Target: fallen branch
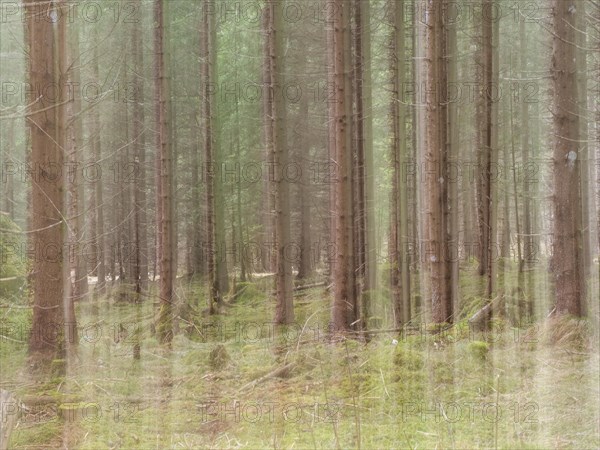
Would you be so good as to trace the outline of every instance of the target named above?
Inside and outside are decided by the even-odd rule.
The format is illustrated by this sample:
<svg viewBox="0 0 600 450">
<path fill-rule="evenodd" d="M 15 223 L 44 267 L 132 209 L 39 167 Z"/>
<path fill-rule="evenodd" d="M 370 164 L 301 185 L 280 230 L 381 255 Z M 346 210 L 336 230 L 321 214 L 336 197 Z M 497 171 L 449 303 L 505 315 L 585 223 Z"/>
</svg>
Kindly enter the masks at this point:
<svg viewBox="0 0 600 450">
<path fill-rule="evenodd" d="M 326 286 L 326 282 L 324 281 L 320 282 L 318 282 L 306 285 L 298 286 L 293 288 L 293 290 L 294 292 L 301 291 L 313 288 Z"/>
<path fill-rule="evenodd" d="M 273 378 L 286 378 L 296 365 L 296 363 L 292 362 L 278 368 L 267 374 L 257 379 L 250 382 L 243 386 L 237 391 L 238 393 L 244 390 L 250 386 L 254 387 L 259 384 Z"/>
<path fill-rule="evenodd" d="M 468 321 L 470 326 L 472 326 L 474 330 L 481 331 L 486 330 L 495 311 L 499 311 L 503 303 L 504 298 L 500 296 L 485 305 L 472 316 Z"/>
</svg>

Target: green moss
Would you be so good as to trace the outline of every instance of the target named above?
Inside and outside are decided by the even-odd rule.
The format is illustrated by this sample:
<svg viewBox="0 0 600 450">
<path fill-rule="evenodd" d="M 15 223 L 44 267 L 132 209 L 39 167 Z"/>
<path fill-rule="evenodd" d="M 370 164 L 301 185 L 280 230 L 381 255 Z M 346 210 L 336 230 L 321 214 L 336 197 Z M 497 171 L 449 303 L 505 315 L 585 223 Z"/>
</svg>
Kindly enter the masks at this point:
<svg viewBox="0 0 600 450">
<path fill-rule="evenodd" d="M 487 357 L 490 349 L 490 345 L 486 342 L 482 341 L 474 341 L 469 343 L 468 350 L 469 354 L 477 359 L 481 360 L 485 360 Z"/>
</svg>

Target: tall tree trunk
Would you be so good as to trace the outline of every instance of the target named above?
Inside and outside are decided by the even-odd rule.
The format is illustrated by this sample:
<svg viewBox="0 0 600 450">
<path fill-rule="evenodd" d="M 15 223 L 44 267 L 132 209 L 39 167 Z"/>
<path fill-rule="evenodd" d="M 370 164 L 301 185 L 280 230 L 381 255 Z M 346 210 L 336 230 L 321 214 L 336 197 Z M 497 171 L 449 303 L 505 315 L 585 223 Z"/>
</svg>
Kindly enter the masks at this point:
<svg viewBox="0 0 600 450">
<path fill-rule="evenodd" d="M 225 232 L 225 214 L 224 179 L 222 176 L 222 164 L 224 160 L 223 152 L 224 148 L 221 145 L 221 123 L 219 115 L 218 103 L 218 96 L 216 92 L 211 98 L 211 115 L 209 119 L 212 123 L 211 127 L 213 143 L 213 156 L 216 169 L 219 177 L 215 178 L 214 193 L 215 200 L 214 205 L 214 228 L 216 248 L 215 247 L 216 258 L 215 262 L 216 278 L 220 302 L 229 289 Z M 210 82 L 214 88 L 219 86 L 218 53 L 217 26 L 217 15 L 210 13 L 209 50 L 209 58 Z"/>
<path fill-rule="evenodd" d="M 62 168 L 64 159 L 66 114 L 64 90 L 58 89 L 59 93 L 53 101 L 37 97 L 32 92 L 28 101 L 32 106 L 27 118 L 31 133 L 31 147 L 30 164 L 44 169 L 32 185 L 32 208 L 30 228 L 31 245 L 37 248 L 52 245 L 56 248 L 55 258 L 33 258 L 33 307 L 32 330 L 29 340 L 29 354 L 48 367 L 52 359 L 64 358 L 68 337 L 60 325 L 64 323 L 68 299 L 66 288 L 69 282 L 67 270 L 63 267 L 62 253 L 65 227 L 64 216 L 64 183 L 62 177 L 56 177 L 56 167 Z M 43 1 L 26 2 L 29 66 L 29 83 L 35 86 L 64 85 L 65 51 L 66 41 L 64 20 L 58 21 L 57 25 L 36 18 Z M 53 169 L 48 163 L 56 164 Z M 58 15 L 64 11 L 54 11 Z M 52 8 L 60 8 L 59 4 Z M 47 333 L 51 330 L 57 333 Z"/>
<path fill-rule="evenodd" d="M 426 17 L 425 42 L 425 57 L 423 71 L 424 81 L 431 90 L 425 99 L 425 120 L 424 141 L 421 145 L 425 167 L 425 173 L 423 202 L 426 216 L 423 239 L 426 247 L 424 256 L 426 259 L 429 294 L 431 298 L 432 320 L 437 323 L 452 321 L 452 305 L 450 296 L 448 266 L 445 255 L 447 247 L 447 224 L 448 216 L 446 208 L 448 197 L 447 181 L 443 176 L 446 170 L 447 109 L 444 105 L 444 95 L 447 84 L 447 70 L 445 60 L 446 31 L 444 25 L 440 5 L 435 6 L 431 0 L 428 6 L 430 10 Z M 433 91 L 432 86 L 442 86 L 439 90 Z"/>
<path fill-rule="evenodd" d="M 146 138 L 145 134 L 144 67 L 141 25 L 137 20 L 133 26 L 132 47 L 134 62 L 134 73 L 132 78 L 133 90 L 133 126 L 135 181 L 133 186 L 134 192 L 134 258 L 133 277 L 139 302 L 141 293 L 148 290 L 148 258 L 146 198 L 146 153 L 145 148 Z M 141 6 L 141 0 L 138 1 Z"/>
<path fill-rule="evenodd" d="M 329 19 L 326 23 L 327 68 L 327 82 L 326 97 L 327 101 L 328 159 L 328 166 L 329 172 L 334 172 L 329 186 L 328 195 L 328 213 L 329 223 L 328 230 L 329 244 L 335 247 L 336 237 L 336 187 L 339 176 L 339 171 L 336 141 L 335 123 L 337 90 L 335 66 L 336 62 L 335 45 L 335 37 L 336 29 L 335 22 L 336 18 L 331 14 L 327 14 Z M 328 273 L 331 284 L 335 284 L 335 268 L 336 256 L 328 251 L 327 254 Z M 327 5 L 333 10 L 329 2 Z"/>
<path fill-rule="evenodd" d="M 576 33 L 577 39 L 577 67 L 578 87 L 580 114 L 580 137 L 581 141 L 580 158 L 582 210 L 581 224 L 582 240 L 582 269 L 585 277 L 589 277 L 592 261 L 592 245 L 590 229 L 591 229 L 590 204 L 589 199 L 591 170 L 592 164 L 590 164 L 589 155 L 588 97 L 588 85 L 587 80 L 588 76 L 587 53 L 587 22 L 585 5 L 585 1 L 577 2 L 576 11 L 577 29 Z"/>
<path fill-rule="evenodd" d="M 354 237 L 354 264 L 356 276 L 356 294 L 359 299 L 361 307 L 358 314 L 361 319 L 361 327 L 368 322 L 368 294 L 365 295 L 365 284 L 367 283 L 366 256 L 367 252 L 366 245 L 366 198 L 365 187 L 366 183 L 365 166 L 365 150 L 364 117 L 365 113 L 363 99 L 363 45 L 362 40 L 364 36 L 363 29 L 362 4 L 361 0 L 354 0 L 352 7 L 354 19 L 354 26 L 352 44 L 353 55 L 352 66 L 352 91 L 354 107 L 354 112 L 352 116 L 353 131 L 354 168 L 353 172 L 354 182 L 353 201 L 354 215 L 353 219 Z"/>
<path fill-rule="evenodd" d="M 525 256 L 524 260 L 519 262 L 519 266 L 521 271 L 531 262 L 527 255 L 530 254 L 534 247 L 532 220 L 531 213 L 531 181 L 527 175 L 523 180 L 523 215 L 524 227 L 523 252 Z M 523 167 L 526 172 L 530 164 L 530 147 L 529 104 L 525 98 L 519 98 L 520 104 L 520 116 L 521 127 L 520 132 Z M 527 66 L 528 56 L 527 39 L 524 20 L 519 20 L 519 26 L 520 56 L 520 70 L 522 83 L 528 77 Z"/>
<path fill-rule="evenodd" d="M 310 165 L 311 148 L 307 135 L 309 111 L 309 96 L 303 95 L 300 101 L 297 124 L 294 128 L 294 147 L 296 150 L 296 156 L 299 161 L 303 176 L 297 187 L 298 202 L 300 211 L 299 244 L 300 250 L 300 254 L 297 279 L 302 279 L 310 277 L 313 271 L 311 227 L 312 218 L 311 213 L 312 213 L 311 204 L 313 197 L 311 182 L 308 176 Z M 306 71 L 307 61 L 307 57 L 303 56 L 302 63 L 302 68 L 298 71 L 302 73 Z"/>
<path fill-rule="evenodd" d="M 283 57 L 282 7 L 281 1 L 272 1 L 267 4 L 265 23 L 265 37 L 269 43 L 264 47 L 267 52 L 265 59 L 268 83 L 266 92 L 267 98 L 265 104 L 265 132 L 269 134 L 265 141 L 271 147 L 266 150 L 272 154 L 271 159 L 273 166 L 273 178 L 275 197 L 275 239 L 277 259 L 276 285 L 277 297 L 277 304 L 275 316 L 275 322 L 281 324 L 290 324 L 294 319 L 292 287 L 292 272 L 291 261 L 285 250 L 289 249 L 290 239 L 290 223 L 289 182 L 285 179 L 283 170 L 288 164 L 288 150 L 285 131 L 285 106 L 281 95 L 276 95 L 276 88 L 283 85 L 284 78 Z"/>
<path fill-rule="evenodd" d="M 218 167 L 215 161 L 216 141 L 216 133 L 214 129 L 214 103 L 216 103 L 215 95 L 210 90 L 215 83 L 213 76 L 215 72 L 214 63 L 216 56 L 212 53 L 216 51 L 212 29 L 214 25 L 214 18 L 211 14 L 205 13 L 203 19 L 201 38 L 202 53 L 203 57 L 202 66 L 203 89 L 202 91 L 204 111 L 204 131 L 206 182 L 206 216 L 207 222 L 206 235 L 207 269 L 210 288 L 209 303 L 209 313 L 213 315 L 216 311 L 215 307 L 221 305 L 222 293 L 219 288 L 217 268 L 218 258 L 215 239 L 216 235 L 215 228 L 215 187 L 218 180 L 215 180 L 215 175 L 218 171 Z M 205 11 L 208 11 L 208 0 L 207 1 Z"/>
<path fill-rule="evenodd" d="M 94 182 L 92 198 L 93 198 L 93 203 L 91 207 L 94 220 L 93 233 L 93 242 L 94 256 L 92 260 L 94 265 L 92 269 L 97 276 L 97 283 L 93 294 L 100 295 L 104 293 L 106 282 L 106 262 L 105 258 L 106 252 L 105 244 L 106 246 L 104 223 L 104 214 L 103 183 L 100 174 L 98 174 Z M 100 165 L 103 160 L 102 151 L 102 138 L 100 120 L 100 112 L 99 105 L 97 104 L 92 107 L 91 114 L 91 129 L 92 149 L 93 159 L 96 164 Z M 98 84 L 100 79 L 99 70 L 99 58 L 97 45 L 93 50 L 92 65 L 93 81 Z M 95 42 L 98 42 L 98 36 L 97 27 L 93 27 L 92 36 Z"/>
<path fill-rule="evenodd" d="M 403 171 L 409 159 L 408 152 L 406 126 L 406 109 L 402 101 L 402 91 L 404 87 L 406 69 L 404 13 L 404 1 L 394 1 L 394 28 L 390 41 L 390 59 L 393 89 L 390 101 L 390 114 L 392 134 L 391 151 L 391 159 L 394 170 L 392 177 L 392 196 L 390 210 L 391 225 L 390 233 L 390 255 L 392 290 L 396 324 L 401 325 L 410 320 L 410 282 L 408 262 L 408 257 L 405 253 L 408 234 L 408 182 L 403 176 Z"/>
<path fill-rule="evenodd" d="M 555 0 L 553 15 L 553 48 L 551 69 L 552 73 L 554 132 L 553 168 L 554 182 L 553 202 L 554 208 L 552 262 L 556 308 L 556 314 L 582 315 L 584 300 L 584 272 L 582 266 L 581 213 L 582 209 L 580 191 L 581 154 L 577 72 L 577 65 L 572 62 L 576 60 L 577 50 L 575 44 L 576 17 L 571 2 Z"/>
<path fill-rule="evenodd" d="M 84 227 L 85 211 L 85 199 L 82 173 L 79 169 L 83 160 L 83 125 L 80 84 L 81 85 L 80 67 L 81 63 L 79 37 L 79 27 L 73 23 L 70 28 L 70 39 L 68 63 L 68 79 L 73 87 L 69 95 L 69 119 L 67 131 L 69 161 L 72 165 L 74 172 L 69 182 L 68 196 L 70 209 L 69 214 L 72 220 L 70 225 L 75 252 L 71 269 L 75 273 L 75 278 L 72 288 L 73 302 L 85 297 L 88 292 L 88 275 L 83 252 L 85 231 Z M 76 5 L 74 5 L 76 15 Z"/>
<path fill-rule="evenodd" d="M 330 119 L 333 123 L 329 131 L 334 134 L 337 175 L 335 186 L 335 247 L 336 251 L 334 269 L 334 296 L 332 314 L 332 321 L 334 329 L 339 331 L 348 330 L 355 324 L 357 314 L 354 293 L 354 282 L 350 275 L 352 268 L 352 254 L 350 250 L 352 243 L 352 214 L 350 209 L 351 193 L 351 179 L 350 148 L 349 132 L 348 95 L 349 81 L 345 75 L 348 66 L 347 51 L 349 40 L 347 35 L 349 31 L 348 27 L 349 3 L 342 0 L 334 0 L 332 4 L 333 48 L 333 85 L 334 91 L 331 99 L 334 104 L 334 116 Z"/>
<path fill-rule="evenodd" d="M 160 310 L 157 330 L 160 343 L 170 343 L 173 337 L 172 310 L 175 271 L 172 248 L 173 243 L 172 220 L 173 216 L 172 205 L 172 177 L 171 173 L 172 167 L 168 113 L 169 113 L 169 87 L 166 81 L 165 74 L 164 48 L 165 44 L 163 40 L 164 32 L 163 0 L 155 0 L 154 10 L 155 32 L 155 80 L 156 100 L 157 155 L 159 159 L 161 185 L 159 203 L 156 208 L 161 210 L 161 220 L 157 225 L 157 232 L 161 234 L 160 265 Z"/>
<path fill-rule="evenodd" d="M 496 100 L 498 73 L 497 54 L 498 30 L 499 20 L 494 15 L 494 0 L 482 0 L 482 7 L 485 12 L 481 18 L 481 47 L 482 63 L 481 85 L 482 91 L 480 113 L 478 168 L 479 172 L 478 181 L 478 214 L 480 234 L 479 257 L 479 274 L 487 276 L 486 294 L 489 299 L 495 290 L 497 247 L 497 180 L 493 180 L 493 175 L 498 166 L 497 135 L 497 98 Z"/>
<path fill-rule="evenodd" d="M 376 291 L 377 285 L 377 244 L 375 214 L 375 180 L 373 146 L 373 113 L 371 57 L 371 36 L 373 32 L 370 25 L 371 15 L 370 0 L 361 3 L 362 13 L 362 18 L 360 31 L 362 35 L 362 85 L 364 142 L 365 206 L 366 213 L 365 218 L 366 240 L 365 245 L 366 249 L 365 270 L 366 271 L 364 291 Z M 371 293 L 367 302 L 375 300 Z M 370 314 L 370 305 L 366 305 L 367 314 Z"/>
<path fill-rule="evenodd" d="M 459 207 L 458 190 L 458 168 L 460 164 L 460 146 L 458 105 L 457 101 L 449 101 L 447 108 L 447 160 L 448 164 L 443 177 L 447 180 L 448 192 L 448 234 L 444 252 L 448 273 L 450 311 L 458 311 L 459 293 L 459 220 L 458 211 Z M 446 52 L 447 76 L 447 84 L 453 86 L 458 85 L 458 50 L 457 33 L 458 19 L 449 19 L 446 24 L 447 32 Z M 445 95 L 449 97 L 448 88 Z"/>
</svg>

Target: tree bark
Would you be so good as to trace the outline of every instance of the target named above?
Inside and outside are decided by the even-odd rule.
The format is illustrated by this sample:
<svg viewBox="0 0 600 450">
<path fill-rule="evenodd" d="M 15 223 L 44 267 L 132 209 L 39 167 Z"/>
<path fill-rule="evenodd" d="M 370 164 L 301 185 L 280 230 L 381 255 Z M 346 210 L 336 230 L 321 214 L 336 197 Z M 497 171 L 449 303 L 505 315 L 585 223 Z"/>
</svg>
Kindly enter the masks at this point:
<svg viewBox="0 0 600 450">
<path fill-rule="evenodd" d="M 146 173 L 146 155 L 145 146 L 146 142 L 144 88 L 144 64 L 142 40 L 142 35 L 139 20 L 133 25 L 132 50 L 134 61 L 134 74 L 132 78 L 133 90 L 133 125 L 135 181 L 133 186 L 134 192 L 134 261 L 133 276 L 138 296 L 148 290 L 148 257 L 147 224 Z M 141 0 L 138 1 L 141 6 Z"/>
<path fill-rule="evenodd" d="M 154 10 L 155 30 L 155 85 L 157 105 L 156 119 L 157 137 L 161 187 L 158 208 L 161 212 L 160 216 L 161 220 L 157 225 L 157 229 L 161 235 L 160 264 L 160 310 L 157 329 L 160 342 L 169 344 L 173 336 L 172 311 L 175 270 L 172 248 L 173 243 L 172 223 L 173 213 L 172 209 L 171 174 L 172 167 L 168 113 L 169 113 L 169 87 L 166 81 L 165 72 L 164 50 L 165 44 L 163 39 L 164 27 L 163 0 L 155 0 Z"/>
<path fill-rule="evenodd" d="M 555 137 L 553 153 L 553 173 L 554 177 L 553 208 L 554 217 L 553 226 L 552 266 L 554 278 L 554 289 L 557 315 L 568 314 L 580 317 L 583 313 L 584 295 L 584 273 L 582 266 L 581 213 L 582 209 L 580 192 L 581 154 L 579 111 L 579 98 L 577 78 L 577 65 L 572 62 L 576 60 L 577 51 L 575 44 L 576 17 L 570 2 L 555 0 L 553 16 L 553 48 L 551 70 L 552 75 L 554 131 Z"/>
<path fill-rule="evenodd" d="M 448 266 L 445 253 L 447 249 L 447 223 L 448 217 L 446 207 L 448 199 L 448 181 L 443 178 L 446 174 L 447 143 L 447 109 L 444 103 L 447 81 L 447 70 L 445 60 L 446 32 L 443 21 L 442 13 L 443 5 L 429 0 L 428 5 L 430 12 L 426 15 L 425 46 L 425 57 L 423 71 L 424 81 L 430 90 L 425 99 L 425 120 L 424 141 L 420 147 L 423 154 L 425 191 L 423 198 L 425 213 L 424 241 L 426 248 L 424 256 L 426 260 L 429 294 L 431 298 L 431 306 L 432 320 L 437 323 L 452 321 L 452 306 L 450 292 Z M 437 86 L 441 88 L 432 89 Z"/>
<path fill-rule="evenodd" d="M 347 60 L 348 36 L 349 31 L 348 26 L 349 3 L 342 0 L 333 0 L 332 5 L 332 21 L 333 31 L 332 35 L 333 53 L 333 86 L 332 100 L 334 104 L 333 110 L 334 116 L 330 118 L 332 125 L 330 130 L 335 140 L 335 159 L 337 170 L 337 177 L 335 181 L 335 246 L 334 283 L 334 296 L 332 312 L 332 320 L 333 326 L 336 331 L 350 330 L 355 324 L 357 314 L 354 293 L 354 282 L 350 275 L 352 264 L 352 254 L 350 250 L 352 243 L 352 215 L 350 209 L 351 193 L 351 175 L 349 131 L 348 94 L 349 81 L 345 75 L 348 64 Z"/>
<path fill-rule="evenodd" d="M 404 87 L 406 67 L 404 13 L 404 0 L 393 2 L 394 6 L 393 25 L 394 29 L 390 41 L 390 61 L 392 78 L 392 95 L 390 101 L 390 113 L 392 136 L 391 149 L 391 159 L 394 169 L 392 177 L 392 196 L 390 208 L 390 258 L 392 291 L 396 325 L 400 326 L 410 321 L 410 280 L 408 262 L 408 257 L 404 252 L 408 236 L 408 180 L 403 178 L 403 170 L 406 166 L 408 159 L 408 154 L 406 126 L 406 108 L 402 101 L 402 91 Z"/>
<path fill-rule="evenodd" d="M 64 217 L 64 181 L 51 166 L 63 168 L 65 143 L 66 106 L 64 89 L 58 89 L 59 93 L 53 101 L 43 97 L 39 98 L 32 92 L 28 101 L 32 106 L 27 118 L 31 134 L 31 151 L 30 162 L 32 166 L 40 169 L 31 188 L 32 208 L 30 230 L 30 244 L 36 248 L 44 248 L 50 244 L 57 249 L 54 258 L 34 258 L 32 266 L 33 276 L 32 288 L 34 300 L 32 324 L 32 330 L 29 340 L 29 354 L 47 367 L 55 359 L 64 358 L 68 339 L 62 326 L 65 320 L 65 288 L 69 282 L 67 270 L 63 267 Z M 65 54 L 64 49 L 66 44 L 65 21 L 58 21 L 57 27 L 52 22 L 35 19 L 43 1 L 38 0 L 25 3 L 27 23 L 29 62 L 29 82 L 35 86 L 64 85 Z"/>
</svg>

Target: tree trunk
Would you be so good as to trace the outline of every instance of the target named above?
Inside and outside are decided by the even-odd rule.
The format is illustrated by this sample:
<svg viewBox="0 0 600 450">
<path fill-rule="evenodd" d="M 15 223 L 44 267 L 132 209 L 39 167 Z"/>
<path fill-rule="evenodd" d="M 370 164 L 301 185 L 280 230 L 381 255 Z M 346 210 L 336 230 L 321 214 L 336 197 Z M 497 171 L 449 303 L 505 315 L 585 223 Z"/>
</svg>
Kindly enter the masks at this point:
<svg viewBox="0 0 600 450">
<path fill-rule="evenodd" d="M 268 83 L 266 92 L 267 98 L 265 104 L 265 132 L 269 134 L 265 141 L 269 146 L 266 151 L 272 153 L 271 160 L 273 164 L 273 182 L 275 197 L 275 239 L 277 259 L 276 287 L 277 293 L 277 303 L 275 317 L 275 322 L 281 324 L 291 324 L 294 319 L 292 285 L 292 273 L 291 260 L 286 253 L 290 243 L 290 223 L 289 182 L 285 179 L 283 170 L 288 164 L 288 150 L 285 131 L 285 106 L 281 95 L 276 95 L 276 88 L 283 85 L 284 78 L 283 57 L 282 3 L 278 1 L 272 1 L 267 4 L 265 23 L 265 37 L 269 43 L 265 47 L 267 53 L 265 58 Z"/>
<path fill-rule="evenodd" d="M 64 358 L 68 340 L 61 326 L 65 320 L 65 288 L 69 281 L 63 262 L 62 252 L 64 239 L 64 185 L 62 177 L 56 177 L 56 166 L 52 169 L 49 163 L 55 164 L 62 169 L 64 159 L 66 114 L 64 90 L 59 88 L 59 94 L 52 102 L 31 92 L 28 102 L 33 106 L 27 117 L 31 134 L 31 150 L 30 163 L 41 170 L 31 188 L 32 208 L 30 230 L 30 244 L 38 249 L 52 244 L 56 249 L 55 258 L 34 258 L 32 269 L 34 275 L 32 286 L 34 300 L 32 324 L 32 330 L 29 340 L 29 353 L 46 367 L 55 359 Z M 64 48 L 66 44 L 64 29 L 65 21 L 58 21 L 58 27 L 49 21 L 37 20 L 36 15 L 44 2 L 40 0 L 26 3 L 29 64 L 29 83 L 35 86 L 60 85 L 64 67 Z"/>
<path fill-rule="evenodd" d="M 371 17 L 370 1 L 361 1 L 361 25 L 360 29 L 362 45 L 362 91 L 363 113 L 362 117 L 364 138 L 364 190 L 366 239 L 365 244 L 365 276 L 364 291 L 376 291 L 377 285 L 377 246 L 375 222 L 375 186 L 373 144 L 373 114 L 371 55 L 371 36 L 373 32 L 370 25 Z M 369 299 L 363 299 L 366 303 L 374 300 L 373 296 L 369 294 Z M 370 304 L 363 305 L 370 316 Z"/>
<path fill-rule="evenodd" d="M 460 145 L 458 107 L 457 101 L 449 101 L 447 109 L 447 166 L 443 177 L 447 180 L 448 190 L 448 231 L 447 242 L 444 254 L 448 273 L 450 312 L 458 311 L 459 306 L 459 221 L 458 210 L 459 206 L 458 191 L 458 168 L 460 164 Z M 458 84 L 458 63 L 457 20 L 449 20 L 446 25 L 447 29 L 446 55 L 447 67 L 447 84 L 454 86 Z M 449 97 L 448 89 L 445 96 Z"/>
<path fill-rule="evenodd" d="M 408 258 L 405 253 L 408 234 L 408 185 L 407 180 L 403 176 L 403 171 L 409 158 L 408 154 L 406 126 L 406 109 L 402 101 L 402 91 L 404 87 L 406 67 L 404 13 L 404 0 L 394 2 L 394 29 L 390 41 L 390 59 L 393 91 L 390 101 L 390 114 L 392 135 L 391 158 L 394 170 L 392 177 L 392 198 L 390 208 L 391 227 L 390 232 L 390 254 L 392 291 L 396 325 L 400 326 L 410 321 L 410 284 Z"/>
<path fill-rule="evenodd" d="M 583 312 L 584 294 L 584 272 L 582 266 L 581 217 L 580 176 L 581 146 L 580 142 L 579 99 L 577 77 L 577 65 L 572 62 L 576 60 L 577 50 L 575 45 L 576 18 L 570 2 L 555 0 L 553 18 L 553 49 L 551 70 L 552 74 L 554 131 L 553 169 L 554 181 L 553 203 L 554 207 L 552 269 L 553 269 L 556 310 L 556 314 L 569 314 L 580 317 Z"/>
<path fill-rule="evenodd" d="M 348 65 L 346 52 L 349 42 L 347 38 L 348 26 L 349 3 L 342 0 L 334 0 L 332 4 L 333 48 L 333 92 L 331 98 L 334 104 L 333 110 L 334 116 L 329 120 L 333 122 L 330 131 L 334 135 L 337 176 L 335 184 L 335 247 L 336 251 L 334 269 L 334 298 L 332 312 L 332 320 L 333 326 L 336 331 L 350 330 L 356 320 L 356 304 L 354 296 L 354 283 L 350 276 L 352 264 L 352 254 L 350 250 L 352 243 L 352 217 L 350 209 L 351 191 L 351 184 L 350 143 L 348 137 L 349 120 L 348 111 L 348 80 L 345 74 Z"/>
<path fill-rule="evenodd" d="M 69 116 L 67 131 L 69 161 L 72 165 L 74 173 L 69 173 L 69 187 L 67 195 L 70 210 L 69 215 L 72 219 L 70 224 L 73 248 L 75 252 L 71 267 L 75 275 L 75 279 L 72 286 L 72 301 L 79 301 L 88 294 L 88 275 L 83 252 L 85 231 L 84 227 L 85 209 L 84 183 L 82 173 L 79 169 L 83 160 L 83 119 L 81 115 L 81 78 L 80 74 L 81 56 L 79 40 L 79 27 L 73 23 L 70 28 L 70 42 L 68 54 L 68 80 L 71 84 L 68 112 Z M 76 4 L 74 6 L 76 15 Z"/>
<path fill-rule="evenodd" d="M 308 95 L 303 95 L 300 102 L 297 125 L 294 129 L 294 146 L 296 150 L 296 155 L 302 171 L 301 183 L 297 187 L 298 201 L 300 212 L 299 242 L 300 254 L 297 279 L 302 279 L 309 278 L 313 272 L 311 225 L 312 220 L 311 211 L 312 213 L 311 204 L 313 200 L 313 192 L 311 182 L 308 175 L 310 168 L 311 147 L 307 135 L 309 111 L 309 99 Z M 302 68 L 298 71 L 301 73 L 306 72 L 307 58 L 303 56 L 302 63 Z"/>
<path fill-rule="evenodd" d="M 446 208 L 448 197 L 447 181 L 444 177 L 446 170 L 447 109 L 444 105 L 444 95 L 447 84 L 447 70 L 445 60 L 446 33 L 440 5 L 435 5 L 430 1 L 431 12 L 426 16 L 425 45 L 425 57 L 423 71 L 424 81 L 431 90 L 425 99 L 425 120 L 424 141 L 421 149 L 425 166 L 424 185 L 426 191 L 423 196 L 426 218 L 423 238 L 426 248 L 424 256 L 426 259 L 429 293 L 431 297 L 432 319 L 436 324 L 452 320 L 452 306 L 450 292 L 448 266 L 445 253 L 447 249 L 447 225 L 448 216 Z M 439 90 L 432 91 L 434 86 L 442 86 Z"/>
<path fill-rule="evenodd" d="M 209 305 L 209 312 L 213 315 L 216 311 L 215 307 L 222 303 L 222 292 L 219 287 L 217 267 L 218 267 L 218 258 L 215 225 L 216 216 L 215 211 L 215 188 L 219 180 L 215 180 L 215 175 L 219 173 L 215 158 L 215 154 L 217 142 L 215 128 L 215 113 L 214 108 L 216 101 L 215 95 L 210 89 L 215 83 L 213 77 L 215 73 L 214 63 L 216 59 L 216 43 L 212 40 L 217 36 L 211 31 L 214 27 L 214 17 L 210 14 L 204 13 L 201 40 L 203 59 L 202 69 L 204 84 L 204 88 L 202 93 L 204 105 L 204 124 L 206 183 L 206 214 L 207 222 L 206 235 L 207 269 L 210 288 Z M 206 11 L 208 11 L 208 1 Z"/>
<path fill-rule="evenodd" d="M 164 50 L 165 44 L 163 40 L 164 32 L 163 0 L 155 0 L 154 16 L 155 24 L 155 85 L 157 105 L 156 124 L 158 145 L 157 150 L 159 160 L 161 185 L 159 203 L 157 207 L 161 212 L 160 216 L 161 220 L 157 225 L 157 230 L 161 235 L 160 264 L 159 268 L 160 274 L 160 310 L 157 330 L 160 343 L 170 343 L 173 337 L 172 318 L 173 288 L 175 271 L 172 248 L 173 243 L 172 223 L 173 213 L 172 209 L 171 174 L 172 167 L 168 113 L 169 113 L 169 87 L 166 81 L 165 74 Z"/>
<path fill-rule="evenodd" d="M 97 276 L 97 282 L 94 293 L 100 295 L 104 293 L 106 282 L 106 268 L 105 259 L 106 251 L 105 247 L 104 224 L 103 183 L 100 174 L 97 174 L 97 178 L 94 182 L 92 198 L 93 198 L 92 211 L 94 221 L 93 232 L 93 246 L 94 256 L 92 260 L 94 265 L 92 270 Z M 91 133 L 93 160 L 96 164 L 100 164 L 103 159 L 102 152 L 102 140 L 99 105 L 95 105 L 91 111 Z M 98 84 L 100 79 L 99 70 L 99 58 L 97 45 L 93 50 L 92 65 L 93 81 Z M 94 40 L 98 42 L 98 36 L 97 27 L 93 27 L 92 34 Z"/>
<path fill-rule="evenodd" d="M 132 48 L 135 69 L 132 81 L 134 91 L 133 96 L 134 103 L 133 108 L 133 125 L 135 181 L 133 186 L 134 192 L 134 262 L 133 275 L 138 301 L 141 300 L 140 294 L 148 290 L 148 261 L 146 197 L 146 157 L 145 146 L 146 138 L 145 134 L 144 87 L 144 65 L 142 41 L 142 33 L 138 20 L 133 27 Z M 141 0 L 138 1 L 141 6 Z"/>
</svg>

